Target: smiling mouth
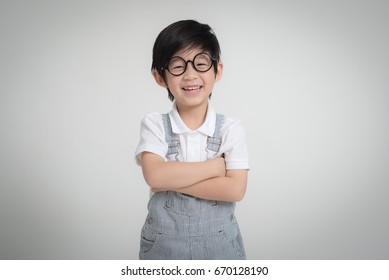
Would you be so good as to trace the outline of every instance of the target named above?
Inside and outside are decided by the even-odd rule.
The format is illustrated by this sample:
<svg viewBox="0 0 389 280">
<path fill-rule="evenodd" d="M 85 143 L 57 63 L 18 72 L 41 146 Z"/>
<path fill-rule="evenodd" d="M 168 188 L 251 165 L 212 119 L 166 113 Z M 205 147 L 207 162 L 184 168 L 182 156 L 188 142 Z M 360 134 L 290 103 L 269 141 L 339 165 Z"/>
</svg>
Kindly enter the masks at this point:
<svg viewBox="0 0 389 280">
<path fill-rule="evenodd" d="M 182 88 L 184 91 L 189 92 L 197 91 L 197 90 L 201 89 L 201 86 L 194 86 L 192 87 L 186 87 Z"/>
</svg>

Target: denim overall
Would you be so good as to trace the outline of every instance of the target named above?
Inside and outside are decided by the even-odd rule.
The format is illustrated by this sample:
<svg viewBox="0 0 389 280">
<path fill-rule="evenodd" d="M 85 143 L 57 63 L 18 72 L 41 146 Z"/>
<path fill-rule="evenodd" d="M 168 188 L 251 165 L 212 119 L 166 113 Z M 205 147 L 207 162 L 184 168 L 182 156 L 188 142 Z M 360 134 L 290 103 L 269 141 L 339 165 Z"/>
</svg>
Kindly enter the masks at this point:
<svg viewBox="0 0 389 280">
<path fill-rule="evenodd" d="M 164 260 L 174 259 L 179 260 L 231 259 L 246 259 L 244 248 L 240 232 L 234 213 L 236 203 L 202 199 L 173 191 L 156 192 L 149 200 L 148 207 L 149 212 L 141 233 L 141 237 L 139 259 L 144 260 L 151 260 L 155 259 Z M 165 139 L 168 145 L 168 151 L 166 156 L 169 161 L 179 161 L 180 137 L 172 132 L 170 119 L 168 114 L 162 115 L 165 132 Z M 220 130 L 224 119 L 223 115 L 217 114 L 216 126 L 213 137 L 207 137 L 207 153 L 218 153 L 222 141 Z"/>
</svg>

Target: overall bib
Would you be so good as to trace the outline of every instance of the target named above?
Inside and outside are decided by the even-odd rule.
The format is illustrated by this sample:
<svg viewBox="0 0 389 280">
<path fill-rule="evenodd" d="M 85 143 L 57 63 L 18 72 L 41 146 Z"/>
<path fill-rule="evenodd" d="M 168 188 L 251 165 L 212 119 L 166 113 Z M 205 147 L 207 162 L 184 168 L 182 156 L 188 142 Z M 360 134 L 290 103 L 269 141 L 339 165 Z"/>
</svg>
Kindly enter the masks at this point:
<svg viewBox="0 0 389 280">
<path fill-rule="evenodd" d="M 144 260 L 167 260 L 171 259 L 180 260 L 231 259 L 246 259 L 243 243 L 238 225 L 234 213 L 236 203 L 202 199 L 173 191 L 156 192 L 150 199 L 148 205 L 148 215 L 141 232 L 139 259 Z M 172 132 L 170 119 L 168 114 L 162 114 L 165 133 L 165 139 L 168 145 L 168 151 L 166 156 L 169 161 L 179 161 L 180 137 Z M 223 115 L 217 114 L 216 126 L 213 137 L 207 137 L 207 152 L 218 152 L 222 141 L 220 130 L 224 119 Z"/>
</svg>

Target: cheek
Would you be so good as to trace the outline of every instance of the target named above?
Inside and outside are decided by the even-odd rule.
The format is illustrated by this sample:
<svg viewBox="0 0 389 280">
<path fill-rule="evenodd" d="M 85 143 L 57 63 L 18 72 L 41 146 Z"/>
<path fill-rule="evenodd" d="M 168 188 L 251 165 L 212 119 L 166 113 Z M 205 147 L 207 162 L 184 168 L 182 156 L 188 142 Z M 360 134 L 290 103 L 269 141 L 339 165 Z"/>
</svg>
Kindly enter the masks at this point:
<svg viewBox="0 0 389 280">
<path fill-rule="evenodd" d="M 206 83 L 209 87 L 213 87 L 216 82 L 218 81 L 217 76 L 216 77 L 213 75 L 211 76 L 210 76 L 206 79 Z"/>
<path fill-rule="evenodd" d="M 176 80 L 174 76 L 173 78 L 171 77 L 170 77 L 166 79 L 166 84 L 169 88 L 173 87 L 177 87 L 179 85 L 179 81 L 177 78 Z"/>
</svg>

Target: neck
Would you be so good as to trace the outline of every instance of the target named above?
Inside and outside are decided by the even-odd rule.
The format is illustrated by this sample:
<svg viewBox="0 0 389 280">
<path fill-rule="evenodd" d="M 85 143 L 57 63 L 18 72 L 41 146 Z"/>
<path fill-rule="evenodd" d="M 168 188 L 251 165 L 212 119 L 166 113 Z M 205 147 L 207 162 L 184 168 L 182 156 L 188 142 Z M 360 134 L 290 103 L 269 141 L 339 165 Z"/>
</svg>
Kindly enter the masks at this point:
<svg viewBox="0 0 389 280">
<path fill-rule="evenodd" d="M 208 107 L 208 103 L 207 103 L 202 106 L 190 107 L 191 108 L 186 107 L 180 108 L 178 105 L 177 108 L 178 112 L 182 120 L 188 128 L 192 130 L 196 130 L 198 128 L 204 123 L 206 116 Z"/>
</svg>

